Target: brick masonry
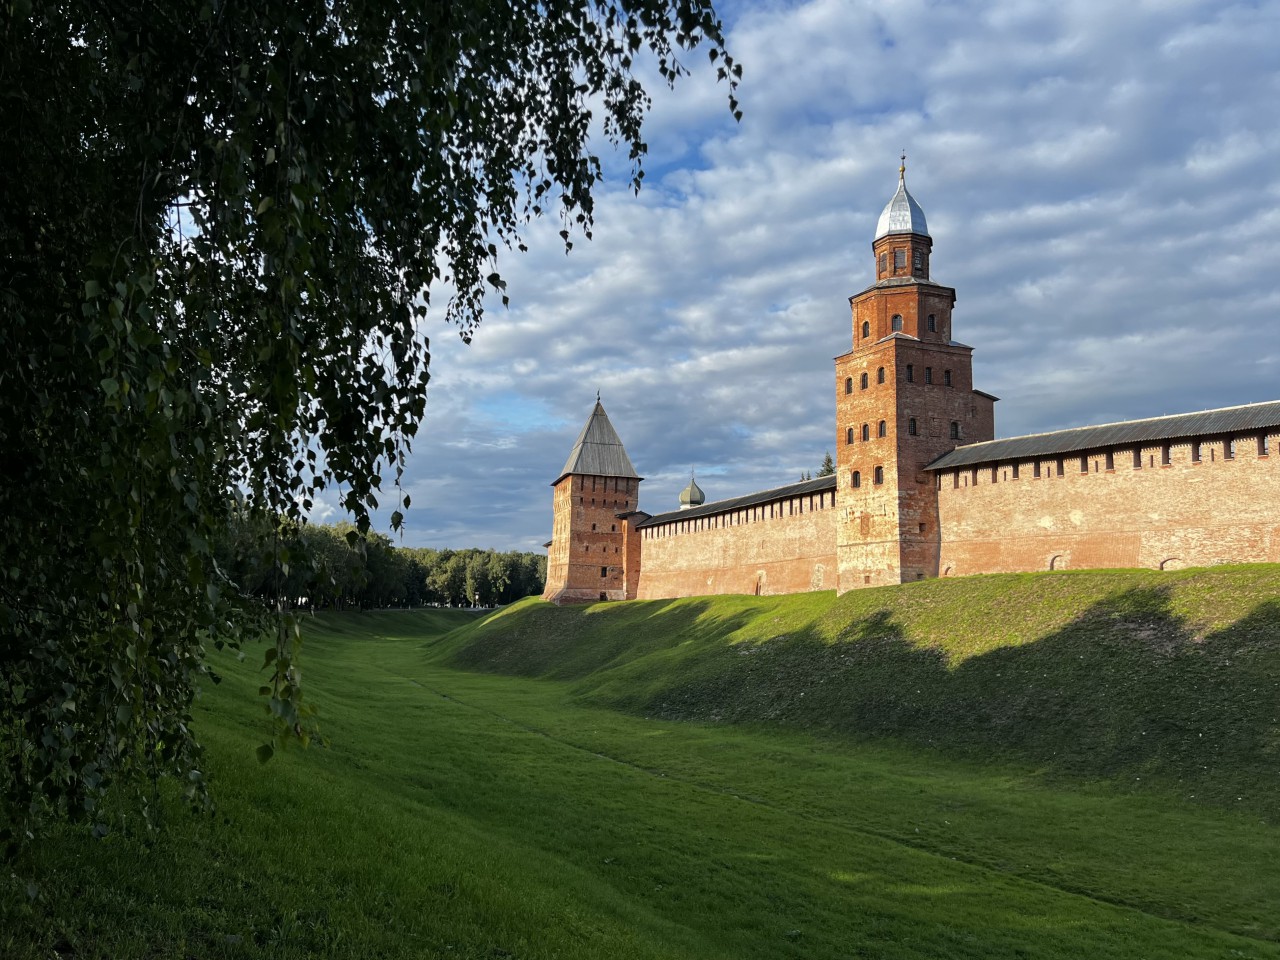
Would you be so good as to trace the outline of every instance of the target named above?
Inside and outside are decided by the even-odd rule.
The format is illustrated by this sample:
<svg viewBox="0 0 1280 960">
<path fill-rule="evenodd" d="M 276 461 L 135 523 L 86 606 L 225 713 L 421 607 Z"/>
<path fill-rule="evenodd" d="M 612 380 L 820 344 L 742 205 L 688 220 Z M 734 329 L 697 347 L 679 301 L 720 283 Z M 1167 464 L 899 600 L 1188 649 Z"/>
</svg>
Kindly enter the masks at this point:
<svg viewBox="0 0 1280 960">
<path fill-rule="evenodd" d="M 1163 444 L 1139 447 L 1140 467 L 1135 467 L 1133 447 L 1089 451 L 1039 460 L 1038 478 L 1036 461 L 1003 462 L 939 473 L 937 494 L 941 532 L 940 575 L 1106 567 L 1168 569 L 1233 562 L 1280 562 L 1280 457 L 1275 453 L 1280 437 L 1267 431 L 1266 456 L 1258 434 L 1236 437 L 1231 458 L 1227 459 L 1228 438 L 1216 437 L 1170 443 L 1168 465 L 1162 465 Z M 1192 460 L 1195 445 L 1199 446 L 1200 461 Z"/>
<path fill-rule="evenodd" d="M 835 499 L 831 490 L 691 519 L 679 519 L 638 530 L 642 550 L 636 597 L 646 599 L 732 593 L 766 595 L 833 589 L 836 585 L 835 534 Z"/>
</svg>

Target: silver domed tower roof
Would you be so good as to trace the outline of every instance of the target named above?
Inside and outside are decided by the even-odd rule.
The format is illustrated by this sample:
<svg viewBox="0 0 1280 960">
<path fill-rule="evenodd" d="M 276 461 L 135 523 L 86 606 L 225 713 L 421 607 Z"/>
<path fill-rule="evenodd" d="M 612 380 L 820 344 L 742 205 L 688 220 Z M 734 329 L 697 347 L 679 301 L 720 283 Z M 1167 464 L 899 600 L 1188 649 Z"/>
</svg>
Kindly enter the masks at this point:
<svg viewBox="0 0 1280 960">
<path fill-rule="evenodd" d="M 679 497 L 681 509 L 688 509 L 705 504 L 705 495 L 701 488 L 696 484 L 696 481 L 691 474 L 690 484 L 682 490 Z"/>
<path fill-rule="evenodd" d="M 879 218 L 873 242 L 891 234 L 916 234 L 929 237 L 926 220 L 922 208 L 905 188 L 905 154 L 900 169 L 900 178 L 897 191 L 883 210 Z"/>
</svg>

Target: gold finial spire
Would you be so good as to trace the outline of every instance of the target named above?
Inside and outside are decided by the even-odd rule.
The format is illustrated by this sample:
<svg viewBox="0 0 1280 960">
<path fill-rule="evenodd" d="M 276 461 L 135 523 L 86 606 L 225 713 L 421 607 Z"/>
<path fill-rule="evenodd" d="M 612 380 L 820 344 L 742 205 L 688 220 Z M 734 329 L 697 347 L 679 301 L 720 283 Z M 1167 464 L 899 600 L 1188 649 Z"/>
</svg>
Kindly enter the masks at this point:
<svg viewBox="0 0 1280 960">
<path fill-rule="evenodd" d="M 901 162 L 899 171 L 900 175 L 900 181 L 905 181 L 905 166 L 906 154 L 904 149 L 900 158 Z"/>
</svg>

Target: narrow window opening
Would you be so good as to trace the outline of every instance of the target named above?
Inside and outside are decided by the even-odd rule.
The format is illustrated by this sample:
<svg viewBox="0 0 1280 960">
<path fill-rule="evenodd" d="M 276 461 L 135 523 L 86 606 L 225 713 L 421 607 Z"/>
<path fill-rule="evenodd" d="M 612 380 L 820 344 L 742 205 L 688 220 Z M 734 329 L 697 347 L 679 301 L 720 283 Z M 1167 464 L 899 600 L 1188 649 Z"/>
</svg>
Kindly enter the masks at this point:
<svg viewBox="0 0 1280 960">
<path fill-rule="evenodd" d="M 960 424 L 956 421 L 951 421 L 950 426 L 950 439 L 960 439 Z"/>
<path fill-rule="evenodd" d="M 608 573 L 608 567 L 603 565 L 600 569 L 600 575 L 602 578 L 607 577 Z"/>
<path fill-rule="evenodd" d="M 1064 476 L 1064 468 L 1065 470 L 1064 458 L 1060 457 L 1056 461 L 1056 476 L 1060 477 Z"/>
<path fill-rule="evenodd" d="M 874 469 L 874 483 L 878 485 L 883 484 L 884 480 L 884 473 L 883 466 L 876 466 Z"/>
<path fill-rule="evenodd" d="M 853 444 L 855 437 L 854 433 L 854 429 L 852 426 L 847 428 L 846 433 L 846 444 Z"/>
<path fill-rule="evenodd" d="M 997 466 L 992 466 L 990 472 L 991 483 L 994 484 L 998 482 L 998 470 Z"/>
<path fill-rule="evenodd" d="M 1232 438 L 1227 438 L 1224 442 L 1224 459 L 1231 460 L 1235 458 L 1235 440 Z"/>
<path fill-rule="evenodd" d="M 897 248 L 893 251 L 894 257 L 894 266 L 895 270 L 901 269 L 906 266 L 906 252 L 905 248 Z"/>
<path fill-rule="evenodd" d="M 927 366 L 925 369 L 925 384 L 933 384 L 933 375 L 932 368 Z"/>
<path fill-rule="evenodd" d="M 879 257 L 879 273 L 883 274 L 887 271 L 888 263 L 887 253 L 881 253 Z"/>
<path fill-rule="evenodd" d="M 861 438 L 864 443 L 870 440 L 870 431 L 869 424 L 863 423 L 861 430 Z"/>
<path fill-rule="evenodd" d="M 914 382 L 914 367 L 911 363 L 906 366 L 906 382 Z"/>
<path fill-rule="evenodd" d="M 877 435 L 880 439 L 886 437 L 887 433 L 887 424 L 885 420 L 882 420 L 878 422 Z"/>
<path fill-rule="evenodd" d="M 1140 448 L 1135 448 L 1133 451 L 1133 469 L 1142 469 L 1143 466 L 1142 461 L 1142 453 Z"/>
<path fill-rule="evenodd" d="M 899 332 L 903 330 L 903 319 L 901 315 L 896 314 L 891 317 L 891 330 L 895 332 Z"/>
<path fill-rule="evenodd" d="M 924 271 L 924 255 L 922 250 L 917 249 L 913 251 L 913 273 L 918 276 L 923 275 Z"/>
<path fill-rule="evenodd" d="M 1201 441 L 1193 441 L 1191 445 L 1191 456 L 1192 462 L 1196 463 L 1201 462 L 1202 458 Z"/>
<path fill-rule="evenodd" d="M 1081 473 L 1088 473 L 1089 467 L 1088 456 L 1081 456 L 1079 459 Z"/>
<path fill-rule="evenodd" d="M 1262 457 L 1269 456 L 1269 436 L 1264 433 L 1257 436 L 1257 456 Z"/>
<path fill-rule="evenodd" d="M 944 371 L 944 385 L 949 387 L 952 386 L 952 371 L 948 369 Z"/>
<path fill-rule="evenodd" d="M 936 315 L 929 314 L 927 320 L 927 327 L 929 332 L 937 332 Z"/>
<path fill-rule="evenodd" d="M 851 481 L 851 488 L 858 489 L 861 485 L 861 478 L 860 471 L 856 470 L 852 472 Z"/>
<path fill-rule="evenodd" d="M 918 435 L 918 426 L 916 418 L 909 418 L 908 431 L 910 436 L 914 436 Z"/>
<path fill-rule="evenodd" d="M 877 371 L 877 384 L 884 384 L 886 379 L 885 368 L 880 366 Z"/>
<path fill-rule="evenodd" d="M 845 380 L 845 393 L 850 395 L 853 391 L 853 378 L 848 376 Z"/>
<path fill-rule="evenodd" d="M 869 376 L 867 372 L 862 372 L 860 380 L 860 388 L 864 390 L 868 388 L 869 382 Z"/>
<path fill-rule="evenodd" d="M 869 322 L 864 321 L 862 325 L 862 337 L 867 339 L 870 335 Z"/>
<path fill-rule="evenodd" d="M 1016 480 L 1019 479 L 1020 464 L 1016 462 L 1011 465 L 1012 479 Z"/>
<path fill-rule="evenodd" d="M 1167 466 L 1171 464 L 1171 445 L 1167 443 L 1162 445 L 1161 452 L 1161 466 Z"/>
<path fill-rule="evenodd" d="M 1033 463 L 1033 478 L 1038 480 L 1041 476 L 1041 464 L 1038 460 Z"/>
<path fill-rule="evenodd" d="M 1108 450 L 1105 454 L 1105 469 L 1108 471 L 1114 471 L 1114 451 Z"/>
</svg>

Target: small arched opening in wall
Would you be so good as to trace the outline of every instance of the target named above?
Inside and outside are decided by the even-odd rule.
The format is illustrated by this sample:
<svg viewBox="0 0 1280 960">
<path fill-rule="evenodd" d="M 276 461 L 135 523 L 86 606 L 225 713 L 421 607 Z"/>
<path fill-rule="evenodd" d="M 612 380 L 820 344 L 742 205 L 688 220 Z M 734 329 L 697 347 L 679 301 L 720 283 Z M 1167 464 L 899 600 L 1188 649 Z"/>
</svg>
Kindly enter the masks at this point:
<svg viewBox="0 0 1280 960">
<path fill-rule="evenodd" d="M 1161 561 L 1159 568 L 1162 571 L 1170 571 L 1184 569 L 1187 565 L 1185 561 L 1180 558 L 1172 557 Z"/>
<path fill-rule="evenodd" d="M 1059 554 L 1051 557 L 1048 566 L 1048 570 L 1053 571 L 1058 571 L 1067 569 L 1067 558 L 1063 555 Z"/>
<path fill-rule="evenodd" d="M 953 566 L 946 566 L 943 570 L 941 575 L 944 577 L 949 577 L 953 575 Z"/>
</svg>

